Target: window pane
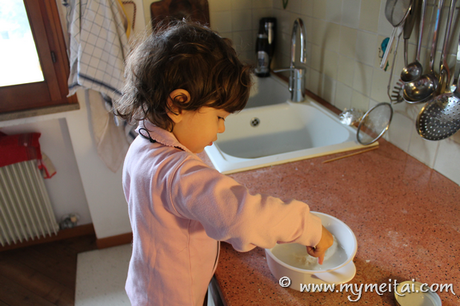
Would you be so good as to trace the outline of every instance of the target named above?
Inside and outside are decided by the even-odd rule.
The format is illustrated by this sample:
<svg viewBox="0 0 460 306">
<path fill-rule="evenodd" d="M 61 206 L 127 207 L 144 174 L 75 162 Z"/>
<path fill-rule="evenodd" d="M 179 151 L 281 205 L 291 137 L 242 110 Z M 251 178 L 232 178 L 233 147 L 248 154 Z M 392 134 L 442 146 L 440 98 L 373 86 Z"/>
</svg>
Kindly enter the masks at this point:
<svg viewBox="0 0 460 306">
<path fill-rule="evenodd" d="M 0 86 L 6 86 L 38 82 L 44 81 L 44 79 L 37 52 L 24 4 L 22 0 L 0 0 L 0 68 Z"/>
</svg>

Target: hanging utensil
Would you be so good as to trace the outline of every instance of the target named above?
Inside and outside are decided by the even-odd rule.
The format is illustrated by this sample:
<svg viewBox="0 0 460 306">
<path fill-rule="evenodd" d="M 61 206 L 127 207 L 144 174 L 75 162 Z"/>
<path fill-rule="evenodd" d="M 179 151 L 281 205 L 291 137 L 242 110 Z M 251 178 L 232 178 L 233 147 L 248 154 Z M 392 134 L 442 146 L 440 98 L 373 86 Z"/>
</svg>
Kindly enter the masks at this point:
<svg viewBox="0 0 460 306">
<path fill-rule="evenodd" d="M 444 0 L 439 0 L 437 7 L 437 12 L 433 34 L 433 38 L 430 56 L 430 72 L 421 76 L 418 80 L 405 83 L 403 95 L 405 101 L 411 104 L 420 103 L 428 101 L 434 97 L 437 93 L 439 83 L 438 80 L 439 77 L 434 70 L 434 62 L 436 50 L 437 41 L 438 37 L 437 33 L 438 31 L 441 12 L 443 6 Z"/>
<path fill-rule="evenodd" d="M 357 133 L 356 137 L 358 142 L 363 145 L 369 145 L 373 143 L 383 136 L 389 128 L 392 119 L 393 113 L 393 109 L 390 103 L 383 102 L 378 104 L 366 112 L 362 118 L 359 124 L 357 129 Z"/>
<path fill-rule="evenodd" d="M 426 6 L 427 0 L 422 0 L 420 20 L 419 29 L 419 34 L 417 44 L 416 56 L 415 61 L 407 65 L 406 62 L 400 77 L 403 82 L 415 81 L 419 79 L 423 72 L 423 68 L 420 62 L 420 56 L 422 41 L 424 25 Z"/>
<path fill-rule="evenodd" d="M 417 11 L 418 13 L 419 2 L 418 0 L 414 0 L 409 11 L 409 13 L 405 20 L 404 25 L 403 31 L 404 45 L 404 65 L 407 66 L 408 64 L 408 43 L 411 36 L 416 19 Z"/>
<path fill-rule="evenodd" d="M 405 20 L 403 29 L 404 47 L 404 60 L 405 66 L 407 66 L 408 58 L 408 40 L 410 39 L 416 18 L 417 11 L 418 5 L 418 1 L 414 0 L 413 4 L 412 4 L 408 15 Z M 397 81 L 393 88 L 392 92 L 390 94 L 390 87 L 393 75 L 393 71 L 400 37 L 398 37 L 395 49 L 394 55 L 387 91 L 391 103 L 394 104 L 404 102 L 403 95 L 403 88 L 404 84 L 401 79 Z"/>
<path fill-rule="evenodd" d="M 393 99 L 393 95 L 390 93 L 391 87 L 392 79 L 397 52 L 399 44 L 401 33 L 400 31 L 398 34 L 397 32 L 397 40 L 393 57 L 393 59 L 391 67 L 389 81 L 387 87 L 387 93 L 392 103 L 398 103 L 398 99 L 399 100 L 403 100 L 402 98 L 400 99 L 399 98 Z M 404 28 L 400 27 L 399 26 L 398 30 L 402 30 Z"/>
<path fill-rule="evenodd" d="M 403 96 L 404 84 L 401 79 L 399 80 L 398 80 L 393 88 L 392 95 L 391 93 L 390 99 L 391 103 L 396 104 L 403 102 L 404 102 Z"/>
<path fill-rule="evenodd" d="M 413 0 L 387 0 L 385 8 L 385 15 L 388 21 L 392 24 L 394 28 L 391 35 L 383 56 L 380 66 L 381 69 L 384 69 L 388 61 L 388 57 L 393 45 L 395 37 L 402 32 L 405 20 L 409 13 Z"/>
<path fill-rule="evenodd" d="M 423 107 L 416 120 L 416 127 L 419 134 L 424 138 L 428 140 L 442 140 L 449 137 L 457 132 L 460 128 L 460 37 L 459 37 L 457 53 L 456 68 L 455 74 L 456 76 L 456 86 L 454 91 L 452 93 L 453 86 L 449 87 L 451 75 L 445 61 L 445 53 L 441 69 L 446 76 L 446 84 L 447 92 L 437 96 Z M 449 19 L 446 34 L 448 36 L 451 26 L 453 14 L 455 10 L 455 4 L 456 0 L 452 0 Z M 444 46 L 447 46 L 446 42 L 444 42 Z M 443 53 L 447 52 L 444 48 Z M 446 37 L 443 39 L 446 41 Z"/>
<path fill-rule="evenodd" d="M 443 46 L 441 54 L 439 74 L 439 81 L 438 79 L 439 87 L 439 92 L 442 93 L 444 92 L 447 86 L 447 83 L 450 83 L 451 76 L 447 61 L 448 43 L 448 39 L 450 36 L 451 28 L 453 20 L 453 16 L 455 12 L 455 8 L 457 0 L 451 0 L 451 4 L 449 10 L 449 18 L 448 18 L 446 30 L 444 38 Z"/>
<path fill-rule="evenodd" d="M 460 84 L 458 74 L 457 76 L 457 86 L 454 93 L 445 93 L 436 97 L 435 99 L 424 106 L 418 116 L 416 122 L 416 127 L 418 132 L 424 139 L 431 140 L 442 140 L 451 136 L 460 130 L 460 92 L 459 88 Z"/>
</svg>

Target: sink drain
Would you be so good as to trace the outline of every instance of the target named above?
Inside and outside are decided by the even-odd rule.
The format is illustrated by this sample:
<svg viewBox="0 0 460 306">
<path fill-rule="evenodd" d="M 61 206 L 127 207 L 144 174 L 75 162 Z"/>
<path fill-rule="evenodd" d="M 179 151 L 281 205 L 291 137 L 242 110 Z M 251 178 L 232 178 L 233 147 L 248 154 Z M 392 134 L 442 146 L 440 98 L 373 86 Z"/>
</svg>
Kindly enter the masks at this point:
<svg viewBox="0 0 460 306">
<path fill-rule="evenodd" d="M 253 127 L 255 127 L 259 125 L 260 123 L 260 119 L 256 117 L 252 118 L 250 121 L 250 125 Z"/>
</svg>

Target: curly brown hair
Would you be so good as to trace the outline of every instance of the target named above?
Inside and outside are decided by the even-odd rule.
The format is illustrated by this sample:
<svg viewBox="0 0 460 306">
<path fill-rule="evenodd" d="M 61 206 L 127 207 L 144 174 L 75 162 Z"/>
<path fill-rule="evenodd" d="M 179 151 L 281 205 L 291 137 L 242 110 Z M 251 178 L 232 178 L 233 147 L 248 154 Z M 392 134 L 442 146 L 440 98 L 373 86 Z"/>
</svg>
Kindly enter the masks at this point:
<svg viewBox="0 0 460 306">
<path fill-rule="evenodd" d="M 117 114 L 130 122 L 146 119 L 164 129 L 172 131 L 173 123 L 167 113 L 174 113 L 172 109 L 195 111 L 204 106 L 220 109 L 233 113 L 244 108 L 248 99 L 251 85 L 250 66 L 242 63 L 238 58 L 235 51 L 230 45 L 228 41 L 206 27 L 186 20 L 177 20 L 164 25 L 160 25 L 149 35 L 144 38 L 133 50 L 128 57 L 125 75 L 126 83 L 121 97 L 117 102 Z M 183 89 L 189 92 L 190 100 L 184 103 L 182 97 L 170 97 L 170 93 L 177 89 Z M 168 105 L 168 98 L 172 99 L 172 105 Z"/>
</svg>

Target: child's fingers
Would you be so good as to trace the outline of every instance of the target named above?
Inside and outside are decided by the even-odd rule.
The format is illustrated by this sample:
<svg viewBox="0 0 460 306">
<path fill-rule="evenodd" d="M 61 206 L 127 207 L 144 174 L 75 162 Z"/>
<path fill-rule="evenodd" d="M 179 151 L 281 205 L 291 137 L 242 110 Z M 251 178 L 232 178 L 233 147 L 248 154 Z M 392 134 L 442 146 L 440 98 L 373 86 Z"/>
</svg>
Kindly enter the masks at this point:
<svg viewBox="0 0 460 306">
<path fill-rule="evenodd" d="M 321 266 L 323 263 L 325 255 L 325 251 L 322 251 L 321 249 L 308 246 L 307 247 L 307 253 L 311 256 L 318 258 L 318 262 Z"/>
<path fill-rule="evenodd" d="M 318 262 L 321 266 L 323 263 L 325 255 L 324 254 L 318 257 Z"/>
</svg>

